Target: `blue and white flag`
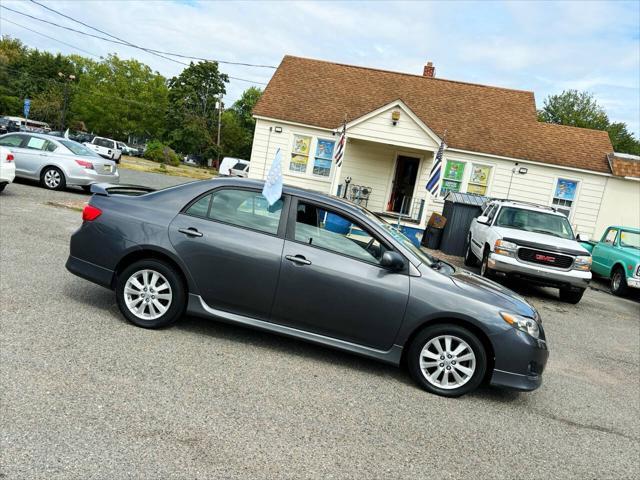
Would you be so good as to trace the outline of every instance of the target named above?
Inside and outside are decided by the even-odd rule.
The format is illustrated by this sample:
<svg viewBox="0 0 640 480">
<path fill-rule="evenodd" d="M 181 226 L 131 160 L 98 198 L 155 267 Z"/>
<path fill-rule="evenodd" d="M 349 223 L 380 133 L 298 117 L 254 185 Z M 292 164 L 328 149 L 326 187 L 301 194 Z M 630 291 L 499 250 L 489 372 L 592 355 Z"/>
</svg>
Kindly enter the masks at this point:
<svg viewBox="0 0 640 480">
<path fill-rule="evenodd" d="M 283 185 L 282 166 L 282 157 L 280 148 L 278 148 L 268 174 L 262 191 L 262 194 L 266 199 L 271 207 L 274 204 L 281 198 Z"/>
<path fill-rule="evenodd" d="M 427 190 L 434 196 L 438 194 L 439 189 L 442 170 L 443 156 L 444 150 L 446 146 L 443 138 L 436 154 L 432 168 L 430 173 L 428 182 L 426 186 Z"/>
</svg>

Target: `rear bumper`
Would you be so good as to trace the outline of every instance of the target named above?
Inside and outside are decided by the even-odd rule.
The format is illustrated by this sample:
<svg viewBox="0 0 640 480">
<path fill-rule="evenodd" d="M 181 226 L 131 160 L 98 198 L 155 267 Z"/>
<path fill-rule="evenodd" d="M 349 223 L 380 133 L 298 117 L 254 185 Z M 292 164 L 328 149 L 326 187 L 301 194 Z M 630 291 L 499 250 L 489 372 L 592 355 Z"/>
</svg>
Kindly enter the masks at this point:
<svg viewBox="0 0 640 480">
<path fill-rule="evenodd" d="M 70 255 L 65 265 L 68 271 L 80 277 L 107 288 L 112 289 L 112 281 L 114 273 L 112 270 L 107 269 Z"/>
<path fill-rule="evenodd" d="M 529 391 L 537 389 L 542 383 L 542 375 L 547 363 L 549 352 L 545 340 L 538 340 L 519 330 L 514 328 L 508 331 L 491 337 L 495 352 L 495 364 L 490 383 L 492 385 L 516 390 Z"/>
<path fill-rule="evenodd" d="M 67 182 L 70 185 L 84 186 L 96 183 L 102 183 L 119 184 L 119 173 L 116 169 L 116 172 L 112 174 L 102 174 L 88 169 L 84 169 L 80 172 L 73 172 L 73 174 L 68 177 Z"/>
<path fill-rule="evenodd" d="M 492 253 L 489 259 L 489 267 L 494 270 L 509 275 L 531 280 L 542 285 L 557 287 L 569 287 L 586 289 L 592 277 L 591 272 L 580 271 L 576 270 L 563 271 L 552 268 L 527 264 L 521 262 L 514 258 Z"/>
<path fill-rule="evenodd" d="M 8 163 L 0 163 L 0 183 L 10 183 L 14 181 L 15 175 L 15 164 L 12 162 Z"/>
</svg>

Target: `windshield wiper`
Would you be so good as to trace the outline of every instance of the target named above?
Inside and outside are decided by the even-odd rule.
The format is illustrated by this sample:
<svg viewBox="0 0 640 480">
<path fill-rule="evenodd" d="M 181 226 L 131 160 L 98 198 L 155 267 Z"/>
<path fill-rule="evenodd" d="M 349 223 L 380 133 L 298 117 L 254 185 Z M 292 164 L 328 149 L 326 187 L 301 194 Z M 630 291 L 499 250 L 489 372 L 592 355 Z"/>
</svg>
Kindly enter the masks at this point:
<svg viewBox="0 0 640 480">
<path fill-rule="evenodd" d="M 536 229 L 534 229 L 530 230 L 537 233 L 548 234 L 557 237 L 563 238 L 562 237 L 562 236 L 554 232 L 544 230 Z"/>
</svg>

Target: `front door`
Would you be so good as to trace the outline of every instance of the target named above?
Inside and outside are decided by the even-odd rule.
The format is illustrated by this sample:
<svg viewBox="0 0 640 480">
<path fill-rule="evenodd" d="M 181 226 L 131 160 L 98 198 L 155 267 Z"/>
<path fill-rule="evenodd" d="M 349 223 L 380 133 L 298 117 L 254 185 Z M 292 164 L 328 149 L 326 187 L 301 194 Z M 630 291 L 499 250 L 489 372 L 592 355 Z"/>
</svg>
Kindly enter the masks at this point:
<svg viewBox="0 0 640 480">
<path fill-rule="evenodd" d="M 596 244 L 592 252 L 592 261 L 593 263 L 592 268 L 596 273 L 607 276 L 610 274 L 610 270 L 613 262 L 612 257 L 612 251 L 617 242 L 618 234 L 618 230 L 614 228 L 610 228 L 607 232 L 602 241 Z"/>
<path fill-rule="evenodd" d="M 418 174 L 420 159 L 418 158 L 399 155 L 396 161 L 396 168 L 390 198 L 387 207 L 387 211 L 402 214 L 409 214 L 415 186 Z"/>
<path fill-rule="evenodd" d="M 271 207 L 258 191 L 228 187 L 215 190 L 198 198 L 175 218 L 168 229 L 172 244 L 186 265 L 196 284 L 200 295 L 209 306 L 216 309 L 264 320 L 268 319 L 279 276 L 283 245 L 284 223 L 280 226 L 284 204 L 281 199 Z"/>
<path fill-rule="evenodd" d="M 379 266 L 379 261 L 387 246 L 348 217 L 310 202 L 299 200 L 292 207 L 282 259 L 282 268 L 272 314 L 273 322 L 366 346 L 381 350 L 388 350 L 392 345 L 403 318 L 409 294 L 409 277 L 407 272 L 391 272 Z"/>
</svg>

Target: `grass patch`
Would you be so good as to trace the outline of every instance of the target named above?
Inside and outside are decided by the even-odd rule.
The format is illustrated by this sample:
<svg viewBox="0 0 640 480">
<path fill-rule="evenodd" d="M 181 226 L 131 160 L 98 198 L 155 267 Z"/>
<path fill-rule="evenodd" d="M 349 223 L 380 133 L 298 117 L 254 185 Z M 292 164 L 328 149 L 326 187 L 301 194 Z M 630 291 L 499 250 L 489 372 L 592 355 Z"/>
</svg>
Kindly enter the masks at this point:
<svg viewBox="0 0 640 480">
<path fill-rule="evenodd" d="M 85 201 L 69 201 L 61 202 L 51 201 L 47 201 L 45 204 L 53 207 L 70 209 L 76 211 L 83 212 L 84 206 L 88 203 Z"/>
<path fill-rule="evenodd" d="M 178 166 L 165 165 L 145 159 L 126 156 L 122 156 L 119 166 L 119 168 L 152 173 L 158 173 L 173 176 L 185 177 L 202 180 L 211 178 L 217 175 L 217 170 L 208 168 L 196 167 L 182 164 Z"/>
</svg>

